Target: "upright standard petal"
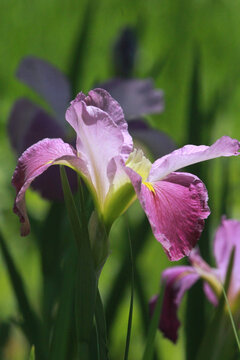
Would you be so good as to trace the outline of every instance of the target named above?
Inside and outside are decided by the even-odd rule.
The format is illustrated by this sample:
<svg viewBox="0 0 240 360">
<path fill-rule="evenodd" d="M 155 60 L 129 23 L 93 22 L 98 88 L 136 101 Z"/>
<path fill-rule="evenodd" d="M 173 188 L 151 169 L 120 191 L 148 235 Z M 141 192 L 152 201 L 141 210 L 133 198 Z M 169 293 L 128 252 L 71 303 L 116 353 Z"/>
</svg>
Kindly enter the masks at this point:
<svg viewBox="0 0 240 360">
<path fill-rule="evenodd" d="M 30 230 L 30 227 L 25 204 L 25 192 L 35 178 L 40 175 L 52 165 L 57 164 L 63 164 L 75 169 L 88 178 L 87 170 L 83 161 L 76 156 L 76 151 L 69 144 L 65 143 L 60 139 L 45 139 L 33 145 L 24 152 L 19 160 L 12 179 L 12 183 L 16 190 L 16 197 L 14 207 L 14 211 L 19 217 L 22 224 L 21 229 L 21 235 L 24 236 L 28 234 Z"/>
<path fill-rule="evenodd" d="M 184 256 L 189 254 L 199 238 L 204 226 L 204 220 L 210 213 L 207 203 L 208 197 L 206 188 L 199 178 L 193 175 L 186 173 L 173 173 L 168 176 L 164 180 L 149 184 L 148 180 L 143 183 L 141 177 L 130 169 L 126 169 L 127 172 L 132 182 L 141 204 L 149 220 L 154 234 L 156 238 L 162 245 L 170 260 L 176 261 Z"/>
<path fill-rule="evenodd" d="M 217 230 L 214 241 L 214 253 L 217 265 L 221 275 L 222 281 L 223 283 L 225 278 L 232 250 L 235 246 L 235 254 L 233 267 L 231 281 L 228 293 L 231 301 L 238 294 L 240 293 L 240 222 L 236 220 L 228 220 L 223 217 L 221 224 Z"/>
<path fill-rule="evenodd" d="M 189 266 L 180 266 L 167 269 L 162 273 L 162 280 L 165 284 L 165 290 L 161 314 L 159 324 L 159 328 L 167 338 L 176 343 L 178 336 L 178 329 L 180 325 L 180 322 L 177 316 L 177 311 L 182 299 L 184 294 L 199 278 L 198 274 L 193 267 Z M 152 315 L 156 304 L 157 299 L 155 296 L 150 302 L 150 311 Z"/>
<path fill-rule="evenodd" d="M 75 130 L 77 134 L 77 148 L 78 156 L 83 159 L 87 167 L 98 197 L 101 209 L 102 208 L 107 194 L 110 187 L 108 176 L 108 168 L 113 157 L 120 156 L 125 162 L 132 150 L 132 140 L 127 131 L 127 125 L 122 115 L 120 106 L 115 102 L 107 92 L 96 89 L 90 92 L 88 97 L 80 93 L 68 109 L 66 115 L 67 120 Z M 100 106 L 101 108 L 95 106 Z"/>
<path fill-rule="evenodd" d="M 165 178 L 169 174 L 177 170 L 196 163 L 224 156 L 232 156 L 239 155 L 240 144 L 238 140 L 227 137 L 229 136 L 224 136 L 219 139 L 211 146 L 206 146 L 202 145 L 198 146 L 192 145 L 187 145 L 155 161 L 152 166 L 149 176 L 149 181 L 151 182 L 160 180 Z"/>
</svg>

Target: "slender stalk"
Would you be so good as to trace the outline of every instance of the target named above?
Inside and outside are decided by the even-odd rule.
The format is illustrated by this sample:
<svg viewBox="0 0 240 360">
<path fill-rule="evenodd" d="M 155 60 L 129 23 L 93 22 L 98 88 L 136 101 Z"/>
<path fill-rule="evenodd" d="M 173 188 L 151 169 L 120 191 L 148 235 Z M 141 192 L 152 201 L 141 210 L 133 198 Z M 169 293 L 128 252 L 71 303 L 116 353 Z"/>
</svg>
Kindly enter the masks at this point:
<svg viewBox="0 0 240 360">
<path fill-rule="evenodd" d="M 229 302 L 225 291 L 224 287 L 222 287 L 223 295 L 224 296 L 228 311 L 230 319 L 234 334 L 236 341 L 239 351 L 240 353 L 240 343 L 236 328 L 233 318 Z"/>
<path fill-rule="evenodd" d="M 64 197 L 70 221 L 78 252 L 78 267 L 76 276 L 75 309 L 76 326 L 77 332 L 78 356 L 79 360 L 90 360 L 90 342 L 93 326 L 97 288 L 97 281 L 91 249 L 87 228 L 87 225 L 85 217 L 85 212 L 82 213 L 80 218 L 72 195 L 64 167 L 61 165 L 60 170 Z M 81 195 L 81 209 L 84 209 L 83 197 Z"/>
</svg>

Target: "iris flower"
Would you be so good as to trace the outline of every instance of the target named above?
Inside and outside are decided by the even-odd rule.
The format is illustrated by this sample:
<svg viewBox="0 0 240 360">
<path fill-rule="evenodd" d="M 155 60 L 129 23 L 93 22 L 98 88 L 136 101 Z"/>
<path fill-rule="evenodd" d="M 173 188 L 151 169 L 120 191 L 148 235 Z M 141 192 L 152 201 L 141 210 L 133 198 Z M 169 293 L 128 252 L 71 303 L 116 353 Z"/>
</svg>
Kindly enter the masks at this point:
<svg viewBox="0 0 240 360">
<path fill-rule="evenodd" d="M 66 165 L 78 172 L 88 187 L 93 197 L 100 218 L 108 231 L 116 218 L 120 216 L 131 204 L 138 197 L 151 225 L 155 237 L 162 245 L 166 253 L 171 260 L 177 260 L 188 254 L 195 245 L 200 235 L 204 225 L 204 220 L 210 213 L 207 203 L 208 197 L 206 188 L 199 178 L 192 174 L 174 171 L 180 168 L 202 161 L 222 156 L 238 155 L 239 145 L 238 141 L 225 136 L 216 141 L 212 146 L 198 146 L 188 145 L 160 158 L 152 164 L 143 154 L 141 150 L 135 149 L 120 105 L 104 89 L 96 89 L 89 92 L 87 96 L 80 92 L 72 102 L 66 113 L 66 119 L 76 132 L 76 149 L 61 139 L 43 139 L 27 149 L 19 159 L 12 181 L 17 193 L 14 208 L 15 213 L 19 216 L 21 223 L 21 235 L 28 235 L 30 227 L 25 204 L 25 192 L 33 180 L 53 165 L 58 164 Z"/>
<path fill-rule="evenodd" d="M 177 317 L 177 311 L 185 292 L 201 277 L 204 281 L 204 291 L 207 298 L 214 306 L 217 306 L 219 298 L 222 293 L 222 286 L 224 283 L 232 250 L 235 246 L 235 254 L 230 283 L 227 296 L 233 313 L 239 308 L 240 294 L 240 222 L 236 220 L 228 220 L 223 218 L 221 224 L 217 230 L 214 241 L 214 245 L 213 249 L 216 262 L 216 268 L 211 268 L 202 258 L 196 249 L 192 251 L 189 258 L 191 266 L 178 266 L 166 269 L 162 274 L 162 281 L 166 284 L 162 310 L 159 324 L 159 328 L 165 336 L 174 342 L 177 341 L 178 334 L 177 334 L 180 323 Z M 151 301 L 150 307 L 152 313 L 157 299 L 156 295 Z"/>
</svg>

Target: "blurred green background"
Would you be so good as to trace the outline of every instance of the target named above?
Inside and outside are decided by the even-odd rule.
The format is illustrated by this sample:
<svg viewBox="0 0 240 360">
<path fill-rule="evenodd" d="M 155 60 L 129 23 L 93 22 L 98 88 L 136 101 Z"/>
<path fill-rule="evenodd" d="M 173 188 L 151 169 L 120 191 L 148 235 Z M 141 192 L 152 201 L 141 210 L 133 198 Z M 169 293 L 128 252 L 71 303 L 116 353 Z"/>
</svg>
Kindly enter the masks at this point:
<svg viewBox="0 0 240 360">
<path fill-rule="evenodd" d="M 35 309 L 39 309 L 39 299 L 41 295 L 41 272 L 38 250 L 35 242 L 31 235 L 26 238 L 19 238 L 19 220 L 12 212 L 14 197 L 14 191 L 10 183 L 12 174 L 16 165 L 16 158 L 10 146 L 6 130 L 6 125 L 10 110 L 15 100 L 21 96 L 26 96 L 48 109 L 44 101 L 17 80 L 15 76 L 16 69 L 21 59 L 27 55 L 35 55 L 50 62 L 61 70 L 68 76 L 72 75 L 72 65 L 76 59 L 76 47 L 85 21 L 85 28 L 84 43 L 79 54 L 79 64 L 74 81 L 76 90 L 87 92 L 98 82 L 111 78 L 113 74 L 112 57 L 112 47 L 121 30 L 127 25 L 135 28 L 138 40 L 137 62 L 134 75 L 140 78 L 152 77 L 157 88 L 163 89 L 165 96 L 165 110 L 163 114 L 149 117 L 149 121 L 153 126 L 166 132 L 179 146 L 191 141 L 198 145 L 204 138 L 209 144 L 224 134 L 240 139 L 240 2 L 233 0 L 174 0 L 168 1 L 154 0 L 144 1 L 104 0 L 100 1 L 54 0 L 24 0 L 18 1 L 8 0 L 0 0 L 0 167 L 0 230 L 6 240 L 25 282 L 29 297 L 33 303 Z M 224 163 L 221 159 L 212 162 L 207 168 L 207 181 L 212 212 L 210 234 L 219 223 L 223 208 L 229 216 L 240 219 L 240 196 L 239 187 L 240 167 L 237 159 L 230 159 L 227 172 Z M 162 269 L 170 265 L 161 247 L 149 232 L 149 240 L 138 259 L 138 266 L 141 272 L 148 298 L 157 292 Z M 104 300 L 108 296 L 115 275 L 120 267 L 128 241 L 121 230 L 123 226 L 123 220 L 119 219 L 114 225 L 111 235 L 111 254 L 104 268 L 100 284 Z M 111 337 L 110 352 L 113 360 L 122 358 L 125 341 L 130 293 L 130 289 L 126 294 L 125 299 L 117 311 L 117 317 Z M 3 259 L 0 254 L 0 322 L 19 317 L 18 311 Z M 1 355 L 4 360 L 25 360 L 29 350 L 26 340 L 17 327 L 12 326 L 10 339 Z M 162 360 L 174 359 L 179 360 L 184 359 L 184 329 L 181 328 L 179 341 L 177 345 L 172 344 L 159 333 L 156 342 L 160 350 Z M 134 318 L 130 354 L 130 359 L 134 360 L 140 358 L 144 345 L 144 338 L 139 313 L 139 307 L 136 300 L 134 310 Z M 49 204 L 30 189 L 27 196 L 27 207 L 32 217 L 40 220 L 45 218 Z M 129 211 L 129 217 L 133 221 L 145 216 L 137 203 Z M 222 187 L 229 178 L 227 196 L 223 197 Z M 202 131 L 200 115 L 209 122 Z M 181 309 L 181 317 L 184 312 L 184 303 Z M 196 101 L 194 106 L 193 93 Z"/>
</svg>

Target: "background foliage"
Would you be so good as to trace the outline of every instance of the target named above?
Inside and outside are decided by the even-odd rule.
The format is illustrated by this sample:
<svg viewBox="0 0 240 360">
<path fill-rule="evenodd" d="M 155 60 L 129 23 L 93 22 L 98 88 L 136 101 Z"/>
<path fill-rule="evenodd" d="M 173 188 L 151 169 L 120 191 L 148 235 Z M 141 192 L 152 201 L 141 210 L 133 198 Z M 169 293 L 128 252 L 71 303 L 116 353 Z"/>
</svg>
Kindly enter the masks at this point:
<svg viewBox="0 0 240 360">
<path fill-rule="evenodd" d="M 16 79 L 15 74 L 19 62 L 25 55 L 34 55 L 49 61 L 64 72 L 72 80 L 74 96 L 80 90 L 86 92 L 99 82 L 111 78 L 113 74 L 112 55 L 113 44 L 124 26 L 132 26 L 136 31 L 138 42 L 137 62 L 134 75 L 141 78 L 152 77 L 156 87 L 164 89 L 166 105 L 164 113 L 147 118 L 153 127 L 164 130 L 179 146 L 189 142 L 210 144 L 223 134 L 240 139 L 239 115 L 240 111 L 240 48 L 239 43 L 240 3 L 233 0 L 211 0 L 133 1 L 111 0 L 93 1 L 61 0 L 22 1 L 0 0 L 0 32 L 1 36 L 0 57 L 0 230 L 11 252 L 24 281 L 28 295 L 35 310 L 39 313 L 43 282 L 39 249 L 33 235 L 26 238 L 19 238 L 19 220 L 11 211 L 15 193 L 9 182 L 16 164 L 16 157 L 10 146 L 6 126 L 11 107 L 17 98 L 26 96 L 48 109 L 46 103 Z M 228 168 L 222 159 L 213 161 L 203 172 L 198 168 L 208 185 L 212 213 L 206 232 L 211 234 L 218 224 L 222 213 L 240 220 L 240 200 L 239 183 L 240 169 L 235 159 L 230 159 Z M 25 338 L 14 321 L 21 319 L 4 261 L 0 256 L 0 358 L 7 360 L 24 360 L 30 350 Z M 149 230 L 148 239 L 136 261 L 136 265 L 140 271 L 146 299 L 157 292 L 162 269 L 171 265 Z M 116 276 L 128 251 L 128 243 L 123 219 L 119 219 L 115 224 L 111 234 L 111 254 L 104 268 L 100 284 L 104 302 L 108 299 Z M 124 294 L 123 300 L 117 309 L 117 318 L 111 331 L 110 352 L 113 359 L 119 359 L 125 343 L 130 292 L 129 288 Z M 145 336 L 141 320 L 141 305 L 135 300 L 131 346 L 129 359 L 137 359 L 142 354 Z M 173 345 L 159 333 L 156 342 L 160 350 L 162 360 L 172 358 L 180 360 L 185 358 L 185 331 L 182 327 L 177 346 Z M 41 222 L 47 215 L 50 204 L 30 190 L 27 196 L 27 205 L 32 218 Z M 144 215 L 138 204 L 134 204 L 129 213 L 129 220 L 136 228 Z M 196 311 L 192 318 L 193 326 L 198 327 Z M 184 304 L 181 309 L 182 319 L 185 312 Z M 209 257 L 208 244 L 204 251 Z M 130 269 L 126 270 L 125 276 L 130 276 Z M 9 320 L 11 325 L 8 333 Z"/>
</svg>

